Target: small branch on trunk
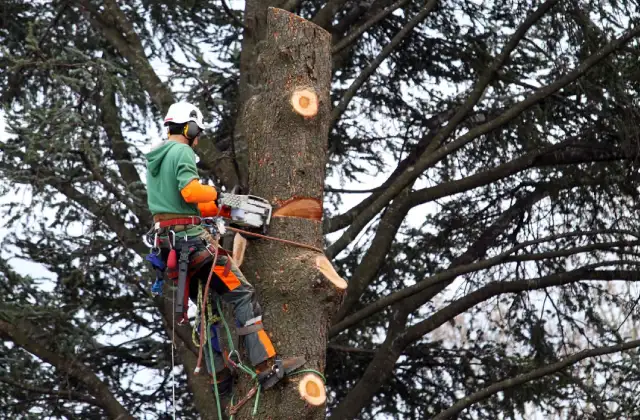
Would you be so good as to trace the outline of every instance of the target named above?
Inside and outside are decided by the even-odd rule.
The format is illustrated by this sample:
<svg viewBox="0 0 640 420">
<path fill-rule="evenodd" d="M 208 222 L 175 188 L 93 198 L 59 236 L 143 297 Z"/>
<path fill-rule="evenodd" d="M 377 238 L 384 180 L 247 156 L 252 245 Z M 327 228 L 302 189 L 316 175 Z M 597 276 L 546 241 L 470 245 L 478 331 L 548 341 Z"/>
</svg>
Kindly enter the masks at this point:
<svg viewBox="0 0 640 420">
<path fill-rule="evenodd" d="M 363 190 L 355 190 L 336 188 L 329 187 L 325 187 L 324 192 L 327 193 L 336 193 L 341 194 L 339 193 L 350 194 L 367 194 L 381 191 L 384 188 L 380 187 L 376 187 L 371 189 Z"/>
<path fill-rule="evenodd" d="M 495 383 L 468 396 L 458 401 L 449 408 L 437 414 L 432 420 L 441 420 L 453 418 L 458 414 L 472 405 L 489 397 L 495 394 L 506 390 L 543 377 L 557 373 L 587 358 L 595 357 L 613 353 L 621 352 L 640 347 L 640 339 L 631 341 L 612 346 L 602 347 L 582 351 L 552 364 L 544 366 L 521 375 Z"/>
</svg>

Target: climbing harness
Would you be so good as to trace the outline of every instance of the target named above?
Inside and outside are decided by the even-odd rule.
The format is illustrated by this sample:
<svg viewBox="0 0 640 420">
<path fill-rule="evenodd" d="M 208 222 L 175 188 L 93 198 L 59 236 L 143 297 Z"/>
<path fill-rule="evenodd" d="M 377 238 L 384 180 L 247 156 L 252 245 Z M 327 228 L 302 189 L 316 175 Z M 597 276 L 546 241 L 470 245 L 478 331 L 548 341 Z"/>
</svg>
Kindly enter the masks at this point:
<svg viewBox="0 0 640 420">
<path fill-rule="evenodd" d="M 212 259 L 213 263 L 203 292 L 201 283 L 198 287 L 198 300 L 196 318 L 199 322 L 199 354 L 194 374 L 199 374 L 206 340 L 215 397 L 217 406 L 218 418 L 222 418 L 222 413 L 211 333 L 211 325 L 221 320 L 225 330 L 229 352 L 219 351 L 225 364 L 231 372 L 231 382 L 236 371 L 243 371 L 255 382 L 247 394 L 235 404 L 233 394 L 226 411 L 232 420 L 239 409 L 255 396 L 255 400 L 252 415 L 257 415 L 261 390 L 271 388 L 284 378 L 307 372 L 316 374 L 326 382 L 322 373 L 312 369 L 297 370 L 307 362 L 302 356 L 284 360 L 276 356 L 274 365 L 268 370 L 258 373 L 243 363 L 239 353 L 234 346 L 231 333 L 220 306 L 220 297 L 216 295 L 217 316 L 213 316 L 209 293 L 209 288 L 219 255 L 231 255 L 219 245 L 219 239 L 226 229 L 242 234 L 279 242 L 308 249 L 322 253 L 321 249 L 312 246 L 231 227 L 226 227 L 221 217 L 200 217 L 194 216 L 156 222 L 153 227 L 145 236 L 144 241 L 152 250 L 146 258 L 156 271 L 156 279 L 151 288 L 153 294 L 162 295 L 165 272 L 178 288 L 172 288 L 174 305 L 172 317 L 172 366 L 173 412 L 174 420 L 176 416 L 175 387 L 175 357 L 174 353 L 176 313 L 180 316 L 178 324 L 185 324 L 189 322 L 186 311 L 188 307 L 190 275 Z M 202 237 L 188 238 L 186 232 L 180 239 L 180 258 L 176 254 L 176 233 L 173 228 L 177 225 L 200 225 L 212 235 L 213 242 L 209 243 Z M 161 248 L 169 249 L 165 265 Z M 245 326 L 245 334 L 253 329 Z M 166 237 L 158 236 L 164 229 Z M 195 327 L 192 334 L 195 345 Z M 257 201 L 252 201 L 248 205 L 255 205 Z M 271 216 L 269 205 L 268 216 Z M 202 256 L 208 252 L 208 257 Z"/>
</svg>

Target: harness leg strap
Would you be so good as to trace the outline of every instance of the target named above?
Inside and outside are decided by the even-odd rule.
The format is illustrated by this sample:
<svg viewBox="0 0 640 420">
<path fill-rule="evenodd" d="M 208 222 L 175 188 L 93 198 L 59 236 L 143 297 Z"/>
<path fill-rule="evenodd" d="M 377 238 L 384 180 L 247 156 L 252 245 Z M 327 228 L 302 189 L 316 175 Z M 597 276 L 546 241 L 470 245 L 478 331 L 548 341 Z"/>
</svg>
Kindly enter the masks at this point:
<svg viewBox="0 0 640 420">
<path fill-rule="evenodd" d="M 254 324 L 246 326 L 237 328 L 237 334 L 241 336 L 246 335 L 257 332 L 264 329 L 262 324 Z"/>
</svg>

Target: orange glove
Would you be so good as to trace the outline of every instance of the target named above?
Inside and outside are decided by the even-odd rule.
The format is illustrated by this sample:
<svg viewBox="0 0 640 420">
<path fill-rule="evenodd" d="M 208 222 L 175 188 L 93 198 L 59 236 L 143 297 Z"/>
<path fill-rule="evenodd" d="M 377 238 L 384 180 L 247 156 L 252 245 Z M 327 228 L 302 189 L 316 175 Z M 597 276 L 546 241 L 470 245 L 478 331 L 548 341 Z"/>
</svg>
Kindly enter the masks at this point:
<svg viewBox="0 0 640 420">
<path fill-rule="evenodd" d="M 212 217 L 219 216 L 227 218 L 231 217 L 230 213 L 231 209 L 224 206 L 219 213 L 219 209 L 215 202 L 217 198 L 217 192 L 215 188 L 210 186 L 201 184 L 198 179 L 194 179 L 186 186 L 181 190 L 181 194 L 187 203 L 197 203 L 202 217 Z"/>
<path fill-rule="evenodd" d="M 215 188 L 211 186 L 201 184 L 198 179 L 194 179 L 181 190 L 181 194 L 184 199 L 187 203 L 205 203 L 217 200 L 217 192 Z"/>
<path fill-rule="evenodd" d="M 219 208 L 214 201 L 204 203 L 198 203 L 198 207 L 202 217 L 211 217 L 220 216 L 225 218 L 229 218 L 231 217 L 230 213 L 231 209 L 225 206 L 221 209 L 219 215 L 218 212 Z"/>
</svg>

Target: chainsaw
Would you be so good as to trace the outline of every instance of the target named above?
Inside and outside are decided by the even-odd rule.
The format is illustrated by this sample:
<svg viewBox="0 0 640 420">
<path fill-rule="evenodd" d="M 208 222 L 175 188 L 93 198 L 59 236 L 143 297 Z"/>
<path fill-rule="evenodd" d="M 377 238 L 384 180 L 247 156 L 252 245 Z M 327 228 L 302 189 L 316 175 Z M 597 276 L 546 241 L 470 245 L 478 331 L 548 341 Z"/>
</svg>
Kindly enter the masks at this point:
<svg viewBox="0 0 640 420">
<path fill-rule="evenodd" d="M 232 211 L 231 223 L 245 228 L 262 230 L 262 234 L 266 234 L 269 225 L 271 220 L 272 212 L 272 206 L 266 199 L 251 195 L 243 195 L 220 192 L 218 200 L 218 206 L 227 206 L 233 209 L 242 210 L 243 214 L 236 216 Z"/>
</svg>

